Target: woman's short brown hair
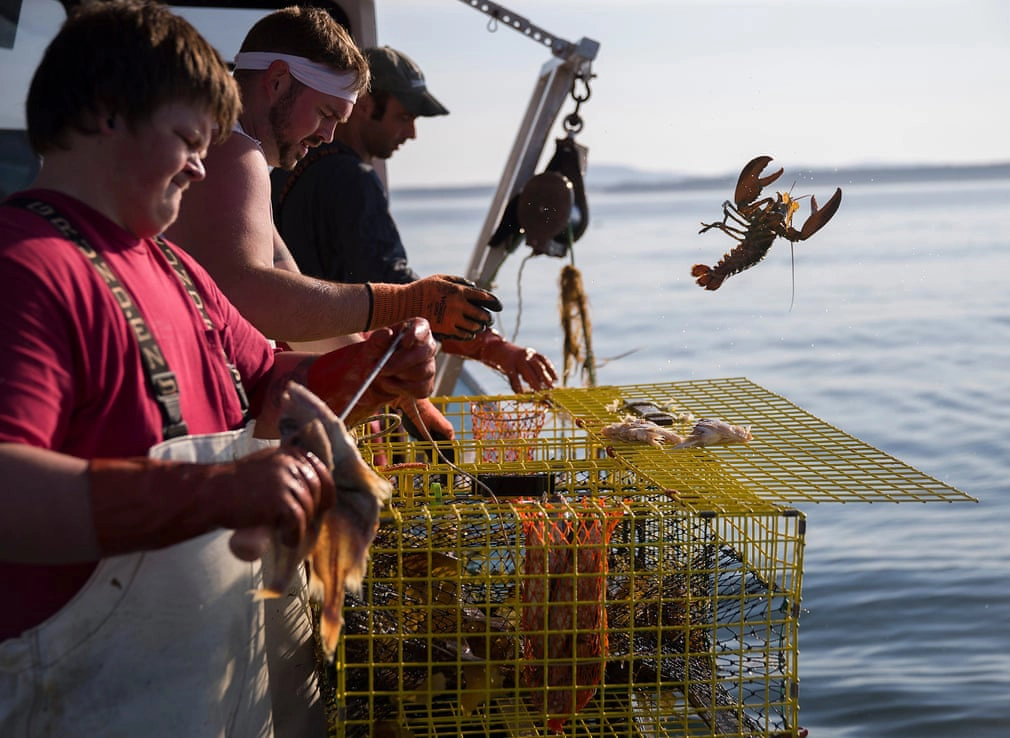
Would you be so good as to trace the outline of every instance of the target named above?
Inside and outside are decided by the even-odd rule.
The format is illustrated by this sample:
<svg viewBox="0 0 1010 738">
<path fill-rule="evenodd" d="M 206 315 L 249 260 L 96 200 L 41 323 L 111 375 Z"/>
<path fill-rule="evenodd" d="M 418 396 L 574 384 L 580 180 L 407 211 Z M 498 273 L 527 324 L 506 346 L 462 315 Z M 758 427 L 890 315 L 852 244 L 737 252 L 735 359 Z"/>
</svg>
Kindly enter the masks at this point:
<svg viewBox="0 0 1010 738">
<path fill-rule="evenodd" d="M 229 134 L 242 107 L 236 83 L 219 54 L 190 23 L 158 3 L 140 0 L 86 3 L 72 13 L 45 52 L 31 82 L 26 105 L 26 117 L 30 144 L 37 155 L 68 146 L 66 136 L 72 130 L 93 134 L 95 115 L 121 116 L 130 128 L 149 120 L 157 109 L 170 102 L 186 102 L 206 110 L 213 118 L 219 134 Z"/>
</svg>

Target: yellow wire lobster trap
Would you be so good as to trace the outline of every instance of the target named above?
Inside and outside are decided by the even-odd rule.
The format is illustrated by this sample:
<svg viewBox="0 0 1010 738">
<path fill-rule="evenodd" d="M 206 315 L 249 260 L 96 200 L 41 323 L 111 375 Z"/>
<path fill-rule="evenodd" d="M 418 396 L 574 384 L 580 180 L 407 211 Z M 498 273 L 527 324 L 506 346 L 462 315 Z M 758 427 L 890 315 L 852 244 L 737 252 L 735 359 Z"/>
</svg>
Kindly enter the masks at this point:
<svg viewBox="0 0 1010 738">
<path fill-rule="evenodd" d="M 557 390 L 537 395 L 440 398 L 433 400 L 457 428 L 457 438 L 438 445 L 389 439 L 367 445 L 364 453 L 395 486 L 393 503 L 383 514 L 362 596 L 345 603 L 345 626 L 333 675 L 337 711 L 333 730 L 339 736 L 650 736 L 799 736 L 797 644 L 805 518 L 790 502 L 831 500 L 957 500 L 969 497 L 836 429 L 745 379 Z M 690 449 L 612 442 L 601 433 L 604 426 L 620 419 L 630 398 L 669 408 L 676 423 L 688 425 L 693 417 L 716 417 L 751 426 L 753 438 L 748 444 Z"/>
</svg>

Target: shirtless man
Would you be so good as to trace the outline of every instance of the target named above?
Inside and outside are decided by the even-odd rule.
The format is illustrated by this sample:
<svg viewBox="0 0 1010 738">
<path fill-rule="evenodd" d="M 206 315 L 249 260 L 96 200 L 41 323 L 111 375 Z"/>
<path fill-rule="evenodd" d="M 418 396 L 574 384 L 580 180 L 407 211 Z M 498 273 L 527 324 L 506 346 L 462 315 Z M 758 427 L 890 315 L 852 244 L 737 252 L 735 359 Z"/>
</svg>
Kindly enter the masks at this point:
<svg viewBox="0 0 1010 738">
<path fill-rule="evenodd" d="M 211 147 L 206 160 L 207 178 L 192 188 L 169 237 L 182 244 L 203 264 L 235 306 L 270 339 L 286 342 L 312 341 L 387 326 L 415 316 L 426 317 L 436 338 L 471 339 L 491 324 L 491 312 L 502 309 L 497 297 L 459 278 L 435 275 L 407 285 L 381 284 L 341 284 L 301 275 L 272 221 L 269 167 L 291 168 L 313 147 L 332 139 L 335 126 L 348 118 L 358 95 L 368 88 L 368 64 L 345 30 L 322 9 L 291 7 L 267 15 L 250 29 L 235 60 L 235 78 L 239 86 L 243 108 L 234 134 L 222 144 Z"/>
<path fill-rule="evenodd" d="M 406 54 L 387 46 L 362 50 L 368 62 L 371 79 L 369 90 L 361 95 L 345 123 L 337 126 L 332 143 L 325 144 L 304 159 L 291 171 L 278 168 L 271 173 L 275 222 L 303 273 L 343 282 L 381 281 L 408 284 L 419 278 L 408 263 L 406 250 L 390 211 L 386 188 L 373 166 L 376 159 L 388 160 L 400 146 L 417 136 L 417 118 L 446 115 L 449 111 L 430 93 L 422 69 Z M 552 363 L 537 351 L 511 343 L 489 328 L 470 341 L 443 341 L 441 351 L 477 360 L 504 375 L 514 392 L 549 389 L 558 380 Z M 333 347 L 315 345 L 313 351 Z"/>
</svg>

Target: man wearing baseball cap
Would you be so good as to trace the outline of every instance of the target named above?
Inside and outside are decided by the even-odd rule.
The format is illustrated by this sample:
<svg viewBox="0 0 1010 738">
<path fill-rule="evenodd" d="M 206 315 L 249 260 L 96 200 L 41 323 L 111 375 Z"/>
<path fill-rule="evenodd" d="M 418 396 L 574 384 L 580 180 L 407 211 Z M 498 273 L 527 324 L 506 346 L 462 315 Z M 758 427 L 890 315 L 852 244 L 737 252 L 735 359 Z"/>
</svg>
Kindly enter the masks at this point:
<svg viewBox="0 0 1010 738">
<path fill-rule="evenodd" d="M 372 77 L 372 92 L 392 94 L 410 115 L 417 117 L 428 117 L 448 114 L 448 110 L 428 91 L 423 73 L 414 61 L 404 54 L 386 46 L 385 47 L 368 49 L 364 51 Z"/>
<path fill-rule="evenodd" d="M 385 186 L 371 165 L 373 159 L 388 159 L 404 142 L 416 138 L 415 119 L 449 114 L 447 109 L 429 92 L 422 70 L 406 55 L 387 46 L 363 50 L 372 77 L 369 92 L 360 96 L 346 123 L 336 127 L 332 144 L 324 144 L 304 158 L 292 172 L 275 169 L 271 178 L 276 225 L 303 273 L 337 282 L 350 283 L 372 282 L 409 283 L 419 277 L 408 265 L 405 249 L 389 211 Z"/>
<path fill-rule="evenodd" d="M 447 109 L 429 92 L 422 69 L 403 52 L 387 47 L 364 49 L 372 81 L 368 92 L 360 95 L 346 123 L 336 126 L 332 144 L 325 144 L 308 154 L 292 172 L 275 169 L 271 175 L 275 224 L 302 272 L 323 279 L 347 283 L 373 282 L 410 283 L 419 277 L 408 264 L 406 251 L 389 210 L 386 188 L 371 164 L 376 159 L 388 159 L 405 141 L 416 138 L 416 119 L 449 114 Z M 479 360 L 505 375 L 515 393 L 524 391 L 524 383 L 534 390 L 550 388 L 558 377 L 549 360 L 535 351 L 509 343 L 489 328 L 470 341 L 444 340 L 441 350 Z"/>
</svg>

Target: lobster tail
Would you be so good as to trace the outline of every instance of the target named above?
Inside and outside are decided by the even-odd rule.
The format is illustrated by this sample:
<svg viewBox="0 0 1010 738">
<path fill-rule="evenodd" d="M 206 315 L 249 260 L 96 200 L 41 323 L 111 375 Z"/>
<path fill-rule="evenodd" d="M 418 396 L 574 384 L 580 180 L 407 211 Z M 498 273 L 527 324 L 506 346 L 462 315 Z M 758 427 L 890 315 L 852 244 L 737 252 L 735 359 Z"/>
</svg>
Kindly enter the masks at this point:
<svg viewBox="0 0 1010 738">
<path fill-rule="evenodd" d="M 703 287 L 708 290 L 717 290 L 724 280 L 726 275 L 720 274 L 707 265 L 699 264 L 692 266 L 691 275 L 696 278 L 696 284 Z"/>
</svg>

